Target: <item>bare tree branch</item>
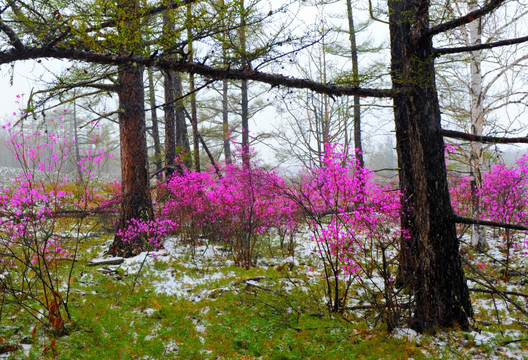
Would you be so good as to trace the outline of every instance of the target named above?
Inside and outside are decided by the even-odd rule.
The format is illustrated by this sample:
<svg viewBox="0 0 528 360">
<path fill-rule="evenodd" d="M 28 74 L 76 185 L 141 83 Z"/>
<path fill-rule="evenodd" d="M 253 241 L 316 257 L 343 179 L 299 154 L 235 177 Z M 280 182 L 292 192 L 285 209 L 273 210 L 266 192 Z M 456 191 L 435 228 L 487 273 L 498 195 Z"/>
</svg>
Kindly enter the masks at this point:
<svg viewBox="0 0 528 360">
<path fill-rule="evenodd" d="M 494 42 L 459 47 L 445 48 L 434 49 L 434 56 L 438 56 L 447 54 L 451 54 L 465 52 L 477 51 L 478 50 L 495 48 L 496 47 L 512 45 L 528 42 L 528 36 L 521 37 L 512 39 L 502 40 Z"/>
<path fill-rule="evenodd" d="M 509 138 L 489 136 L 483 136 L 475 135 L 457 131 L 451 130 L 442 129 L 441 132 L 444 137 L 454 138 L 459 139 L 470 141 L 486 143 L 528 143 L 528 137 L 523 137 Z"/>
<path fill-rule="evenodd" d="M 195 3 L 198 0 L 176 0 L 171 2 L 167 4 L 154 7 L 145 10 L 145 11 L 142 15 L 146 17 L 158 14 L 166 10 L 171 9 L 176 9 L 183 6 Z M 116 25 L 116 20 L 112 19 L 102 23 L 96 26 L 86 29 L 85 32 L 88 33 L 101 30 L 105 28 L 111 27 Z"/>
<path fill-rule="evenodd" d="M 528 230 L 528 226 L 521 225 L 515 224 L 505 223 L 494 221 L 478 219 L 464 217 L 457 214 L 453 214 L 453 220 L 457 223 L 468 224 L 472 224 L 483 225 L 493 227 L 499 227 L 508 229 L 525 231 Z"/>
<path fill-rule="evenodd" d="M 432 27 L 424 33 L 424 37 L 425 36 L 431 37 L 435 35 L 455 28 L 459 26 L 464 25 L 477 19 L 490 13 L 497 8 L 503 4 L 506 0 L 490 0 L 488 3 L 479 9 L 471 12 L 463 16 Z"/>
</svg>

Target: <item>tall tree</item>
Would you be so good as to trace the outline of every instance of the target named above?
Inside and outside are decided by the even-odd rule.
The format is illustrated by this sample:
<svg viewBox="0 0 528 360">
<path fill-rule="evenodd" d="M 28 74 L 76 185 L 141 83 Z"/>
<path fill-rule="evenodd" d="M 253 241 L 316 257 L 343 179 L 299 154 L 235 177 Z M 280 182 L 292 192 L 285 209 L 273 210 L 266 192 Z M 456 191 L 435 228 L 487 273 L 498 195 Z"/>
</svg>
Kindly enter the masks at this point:
<svg viewBox="0 0 528 360">
<path fill-rule="evenodd" d="M 193 144 L 193 162 L 195 172 L 200 172 L 200 157 L 199 136 L 198 123 L 197 108 L 195 88 L 195 78 L 194 73 L 190 72 L 189 75 L 189 87 L 191 107 L 191 120 Z M 193 40 L 194 42 L 192 29 L 193 25 L 193 19 L 192 8 L 189 4 L 187 7 L 186 23 L 187 29 L 187 58 L 192 62 L 194 57 Z"/>
<path fill-rule="evenodd" d="M 354 23 L 354 16 L 352 4 L 352 0 L 346 0 L 347 8 L 347 16 L 349 31 L 350 48 L 351 52 L 353 85 L 359 86 L 359 74 L 358 49 L 356 39 L 356 29 Z M 354 146 L 356 150 L 356 157 L 361 167 L 364 167 L 363 150 L 361 136 L 361 112 L 360 97 L 357 95 L 353 95 L 353 115 L 354 137 Z"/>
<path fill-rule="evenodd" d="M 122 185 L 121 213 L 118 228 L 126 228 L 130 219 L 138 219 L 149 220 L 153 218 L 153 208 L 150 193 L 146 132 L 144 84 L 143 78 L 145 66 L 133 63 L 129 63 L 118 66 L 119 128 L 120 132 Z M 121 38 L 121 53 L 137 53 L 142 45 L 142 28 L 139 14 L 140 8 L 138 0 L 118 0 L 121 7 L 121 20 L 118 24 L 118 33 Z M 139 236 L 126 242 L 123 241 L 122 236 L 117 232 L 110 250 L 110 254 L 130 256 L 135 252 L 143 250 L 147 244 L 144 238 Z"/>
<path fill-rule="evenodd" d="M 470 86 L 471 106 L 470 110 L 471 124 L 471 135 L 482 136 L 483 134 L 485 116 L 483 103 L 484 101 L 482 88 L 483 84 L 482 65 L 482 57 L 481 50 L 478 50 L 470 52 Z M 483 147 L 481 142 L 471 142 L 470 161 L 471 192 L 472 212 L 473 216 L 477 216 L 480 212 L 480 203 L 478 193 L 482 186 L 481 164 L 483 157 Z M 478 45 L 482 43 L 482 19 L 480 18 L 468 24 L 469 32 L 469 45 Z M 482 250 L 487 246 L 484 228 L 478 224 L 472 224 L 471 244 Z M 478 10 L 479 6 L 477 0 L 468 0 L 468 4 L 467 8 L 469 12 Z"/>
<path fill-rule="evenodd" d="M 429 1 L 418 2 L 414 1 L 388 0 L 391 42 L 391 73 L 394 89 L 406 94 L 394 98 L 394 113 L 396 128 L 397 148 L 400 171 L 400 188 L 403 192 L 402 228 L 407 232 L 402 236 L 399 263 L 402 283 L 412 294 L 412 327 L 420 331 L 437 327 L 449 327 L 457 325 L 463 328 L 469 327 L 468 317 L 472 315 L 472 307 L 459 253 L 459 247 L 448 188 L 439 105 L 435 82 L 434 56 L 429 18 Z"/>
<path fill-rule="evenodd" d="M 148 79 L 149 99 L 149 103 L 151 111 L 151 122 L 152 136 L 154 143 L 154 160 L 156 173 L 160 174 L 159 173 L 162 169 L 162 158 L 160 141 L 159 130 L 155 92 L 154 79 L 154 73 L 152 68 L 148 68 Z"/>
</svg>

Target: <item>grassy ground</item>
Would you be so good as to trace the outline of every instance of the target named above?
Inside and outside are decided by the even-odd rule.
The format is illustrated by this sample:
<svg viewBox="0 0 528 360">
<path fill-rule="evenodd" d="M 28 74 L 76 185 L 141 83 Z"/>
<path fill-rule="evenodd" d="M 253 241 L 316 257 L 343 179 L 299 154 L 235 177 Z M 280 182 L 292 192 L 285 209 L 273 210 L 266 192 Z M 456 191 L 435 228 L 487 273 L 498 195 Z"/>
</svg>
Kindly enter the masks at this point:
<svg viewBox="0 0 528 360">
<path fill-rule="evenodd" d="M 172 240 L 167 248 L 147 257 L 141 272 L 137 273 L 146 254 L 140 255 L 117 266 L 85 267 L 91 259 L 101 254 L 108 240 L 108 235 L 99 235 L 82 243 L 81 255 L 72 277 L 72 293 L 69 301 L 72 320 L 67 326 L 67 334 L 58 336 L 13 304 L 4 304 L 0 326 L 0 345 L 5 357 L 15 359 L 301 359 L 423 359 L 528 358 L 526 319 L 513 311 L 512 306 L 486 293 L 472 292 L 479 330 L 470 332 L 454 331 L 430 335 L 417 335 L 412 330 L 401 328 L 388 335 L 384 325 L 372 316 L 365 321 L 366 311 L 350 311 L 344 316 L 328 314 L 322 300 L 322 278 L 307 269 L 314 267 L 313 258 L 305 257 L 300 250 L 295 258 L 277 256 L 279 249 L 263 249 L 259 267 L 247 270 L 235 267 L 219 246 L 199 247 L 191 257 L 191 251 Z M 496 281 L 497 287 L 527 293 L 527 282 L 521 274 L 507 282 Z M 501 266 L 491 263 L 481 271 L 497 271 Z M 526 299 L 514 297 L 526 309 Z M 481 256 L 468 250 L 467 257 Z M 270 250 L 276 255 L 269 258 Z"/>
</svg>

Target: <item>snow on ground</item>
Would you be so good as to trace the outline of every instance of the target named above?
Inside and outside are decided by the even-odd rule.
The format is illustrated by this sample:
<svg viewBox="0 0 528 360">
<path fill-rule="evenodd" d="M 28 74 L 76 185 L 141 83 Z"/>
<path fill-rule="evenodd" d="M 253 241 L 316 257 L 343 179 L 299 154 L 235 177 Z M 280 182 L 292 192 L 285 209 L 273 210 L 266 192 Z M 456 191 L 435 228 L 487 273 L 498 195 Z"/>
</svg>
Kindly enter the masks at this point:
<svg viewBox="0 0 528 360">
<path fill-rule="evenodd" d="M 130 278 L 137 275 L 141 282 L 141 277 L 146 276 L 151 280 L 156 292 L 197 301 L 207 298 L 215 298 L 224 292 L 234 290 L 242 284 L 250 286 L 262 286 L 263 276 L 250 279 L 240 279 L 234 271 L 225 269 L 233 265 L 233 261 L 228 259 L 228 255 L 223 247 L 218 245 L 200 245 L 193 248 L 182 244 L 175 238 L 169 238 L 164 244 L 164 248 L 158 251 L 144 252 L 134 257 L 126 259 L 119 265 L 110 265 L 105 268 L 126 273 Z M 440 333 L 434 336 L 416 334 L 414 330 L 406 328 L 397 328 L 391 336 L 408 341 L 419 346 L 426 355 L 444 358 L 501 359 L 528 359 L 528 349 L 522 348 L 522 343 L 517 341 L 505 342 L 504 338 L 523 339 L 527 337 L 526 333 L 516 330 L 510 330 L 494 332 L 482 331 L 461 332 L 457 331 Z M 260 259 L 258 265 L 262 267 L 274 267 L 288 265 L 314 278 L 321 275 L 321 269 L 314 265 L 318 257 L 316 244 L 305 234 L 299 237 L 294 256 Z M 495 302 L 488 297 L 477 297 L 472 292 L 474 306 L 478 320 L 479 313 L 495 314 L 499 312 L 502 325 L 512 324 L 519 321 L 508 312 L 511 306 L 496 296 Z M 497 261 L 503 261 L 505 257 L 504 252 L 500 250 L 502 245 L 498 239 L 489 239 L 490 249 L 486 254 L 479 255 L 479 262 L 490 262 L 489 254 Z M 384 287 L 384 280 L 378 276 L 374 276 L 369 279 L 363 279 L 371 286 Z M 522 255 L 514 257 L 517 268 L 527 268 Z M 206 334 L 207 324 L 197 322 L 195 326 L 198 333 Z M 290 288 L 292 279 L 282 282 L 285 292 Z M 169 343 L 166 353 L 174 352 L 177 347 L 176 343 L 172 349 Z M 480 286 L 478 282 L 469 281 L 469 288 Z M 520 290 L 510 283 L 507 288 L 511 291 Z M 147 315 L 154 309 L 144 309 Z M 221 281 L 225 285 L 218 285 Z"/>
</svg>

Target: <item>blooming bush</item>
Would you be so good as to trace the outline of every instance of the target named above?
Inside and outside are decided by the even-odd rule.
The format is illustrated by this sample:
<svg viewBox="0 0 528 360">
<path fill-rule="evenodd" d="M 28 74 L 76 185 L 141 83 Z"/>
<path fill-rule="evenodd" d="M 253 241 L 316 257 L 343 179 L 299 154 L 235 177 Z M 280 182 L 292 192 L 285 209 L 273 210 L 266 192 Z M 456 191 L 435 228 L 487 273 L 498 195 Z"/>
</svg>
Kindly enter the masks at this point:
<svg viewBox="0 0 528 360">
<path fill-rule="evenodd" d="M 13 184 L 0 190 L 0 285 L 3 290 L 2 294 L 8 301 L 19 305 L 41 321 L 46 319 L 50 327 L 59 333 L 65 331 L 65 320 L 70 318 L 68 307 L 71 271 L 76 261 L 78 245 L 90 209 L 101 200 L 89 181 L 93 176 L 93 168 L 98 166 L 103 158 L 109 156 L 101 151 L 89 152 L 79 162 L 82 174 L 86 174 L 84 181 L 64 175 L 69 162 L 75 163 L 72 149 L 75 142 L 59 123 L 49 118 L 47 126 L 53 130 L 44 133 L 25 129 L 22 122 L 17 125 L 7 124 L 2 127 L 8 136 L 7 145 L 11 147 L 14 155 L 21 165 L 21 174 L 13 180 Z M 65 273 L 57 269 L 59 260 L 68 263 L 70 270 Z"/>
<path fill-rule="evenodd" d="M 359 166 L 354 158 L 348 158 L 343 151 L 338 151 L 338 147 L 327 144 L 323 167 L 308 170 L 301 178 L 300 184 L 291 194 L 306 215 L 313 239 L 317 245 L 318 253 L 323 263 L 327 287 L 328 307 L 335 312 L 344 311 L 351 282 L 365 273 L 371 277 L 374 257 L 372 253 L 377 247 L 383 251 L 394 244 L 399 235 L 399 222 L 400 204 L 399 193 L 379 186 L 373 181 L 371 171 Z M 380 274 L 387 280 L 391 279 L 389 261 L 380 270 Z"/>
<path fill-rule="evenodd" d="M 221 176 L 217 175 L 214 169 L 200 173 L 189 171 L 173 175 L 165 188 L 165 199 L 160 210 L 160 218 L 173 220 L 177 224 L 177 231 L 186 239 L 195 245 L 202 237 L 230 243 L 236 264 L 248 267 L 255 265 L 255 256 L 254 249 L 259 238 L 274 229 L 278 229 L 289 232 L 295 231 L 297 224 L 297 208 L 291 200 L 281 195 L 279 191 L 284 186 L 284 180 L 273 172 L 258 168 L 246 168 L 238 163 L 221 167 Z"/>
<path fill-rule="evenodd" d="M 453 178 L 451 194 L 454 209 L 459 214 L 465 216 L 471 215 L 476 218 L 498 222 L 524 225 L 528 225 L 528 159 L 526 155 L 515 162 L 514 166 L 507 166 L 503 164 L 494 165 L 489 171 L 483 173 L 482 189 L 478 189 L 476 194 L 479 198 L 480 210 L 479 214 L 471 214 L 471 204 L 470 177 Z M 505 274 L 507 274 L 512 247 L 516 245 L 515 240 L 519 238 L 519 233 L 505 228 L 503 237 L 505 241 L 506 259 Z M 524 244 L 527 241 L 524 235 Z"/>
</svg>

